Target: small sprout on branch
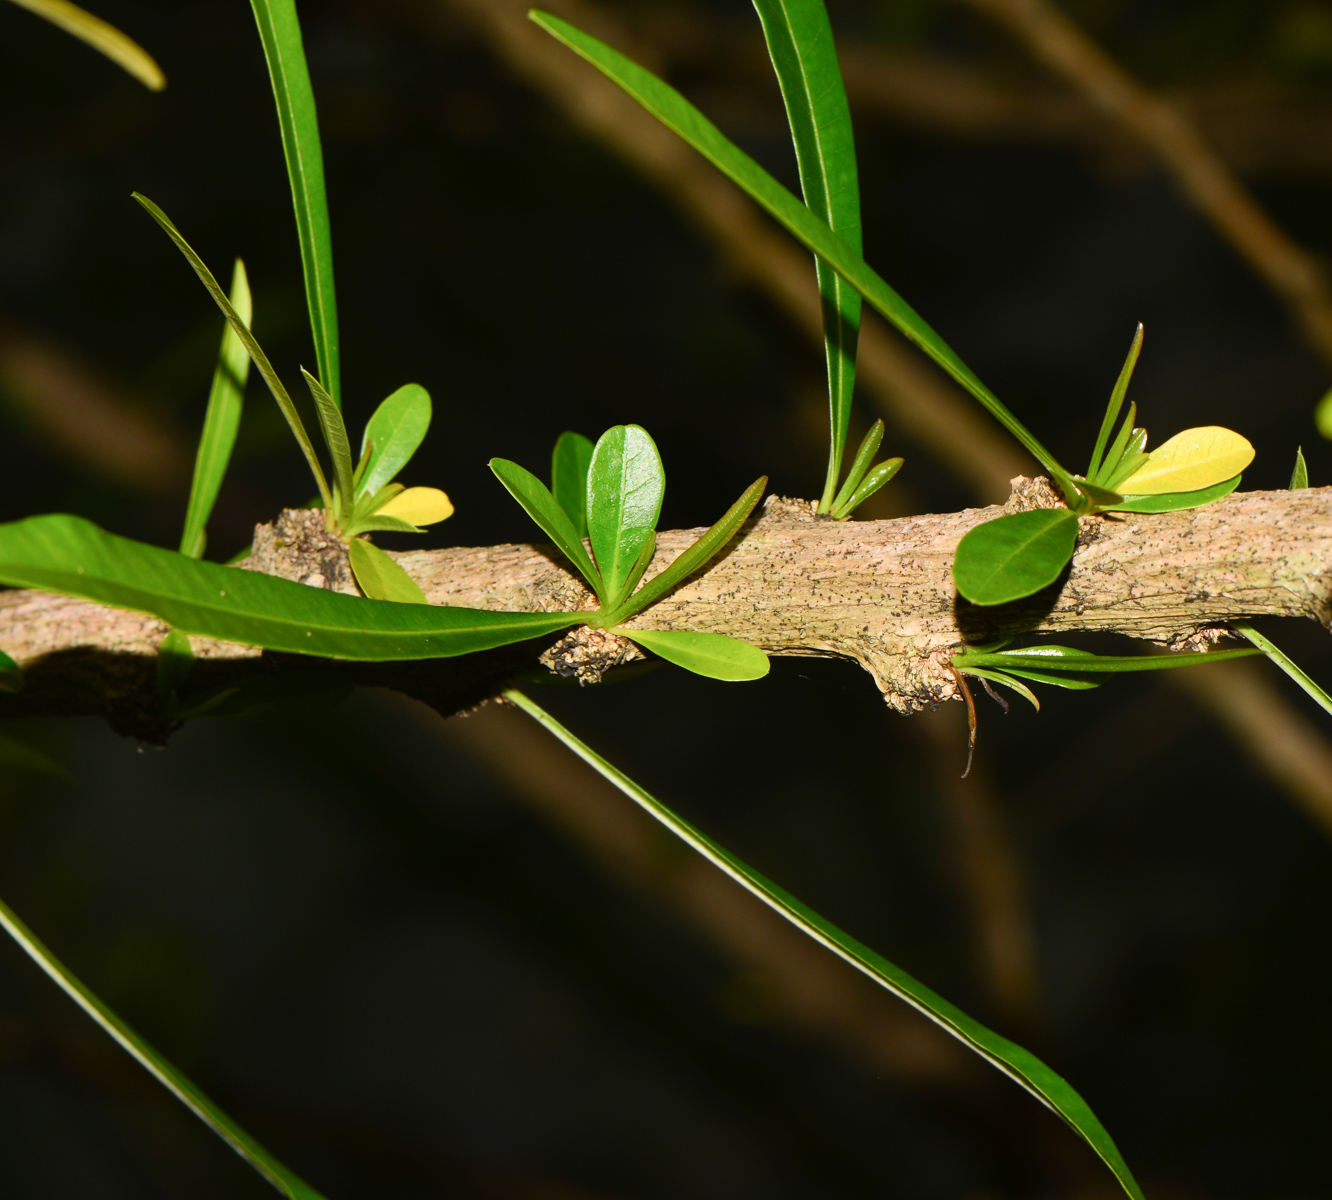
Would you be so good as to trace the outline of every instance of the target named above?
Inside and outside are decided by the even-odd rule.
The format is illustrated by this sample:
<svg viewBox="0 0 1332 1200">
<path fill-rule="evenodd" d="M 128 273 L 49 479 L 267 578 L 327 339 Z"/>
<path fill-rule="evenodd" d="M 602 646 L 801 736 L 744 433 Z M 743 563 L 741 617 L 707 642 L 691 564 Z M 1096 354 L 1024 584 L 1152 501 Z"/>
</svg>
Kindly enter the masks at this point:
<svg viewBox="0 0 1332 1200">
<path fill-rule="evenodd" d="M 1297 447 L 1297 453 L 1289 485 L 1289 490 L 1303 490 L 1309 487 L 1307 467 L 1302 451 L 1302 447 Z"/>
</svg>

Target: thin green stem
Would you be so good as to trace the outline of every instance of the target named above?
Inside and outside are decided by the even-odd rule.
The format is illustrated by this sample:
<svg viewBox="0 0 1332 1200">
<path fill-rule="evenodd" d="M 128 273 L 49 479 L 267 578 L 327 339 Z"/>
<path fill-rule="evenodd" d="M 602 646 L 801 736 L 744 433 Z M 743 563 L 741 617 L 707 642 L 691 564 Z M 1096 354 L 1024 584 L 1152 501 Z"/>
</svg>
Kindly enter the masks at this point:
<svg viewBox="0 0 1332 1200">
<path fill-rule="evenodd" d="M 1332 698 L 1295 663 L 1271 641 L 1253 627 L 1248 621 L 1239 620 L 1231 622 L 1231 626 L 1243 635 L 1263 652 L 1294 681 L 1317 703 L 1325 710 L 1332 714 Z"/>
</svg>

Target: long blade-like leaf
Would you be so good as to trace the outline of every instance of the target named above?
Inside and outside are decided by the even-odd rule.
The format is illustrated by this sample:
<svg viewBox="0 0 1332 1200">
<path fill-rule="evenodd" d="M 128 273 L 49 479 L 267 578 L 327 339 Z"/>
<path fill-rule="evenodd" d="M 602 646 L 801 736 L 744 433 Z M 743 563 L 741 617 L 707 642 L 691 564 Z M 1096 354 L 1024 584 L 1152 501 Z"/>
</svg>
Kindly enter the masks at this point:
<svg viewBox="0 0 1332 1200">
<path fill-rule="evenodd" d="M 587 613 L 521 613 L 365 600 L 253 572 L 189 559 L 172 551 L 112 535 L 80 517 L 48 514 L 0 526 L 0 584 L 38 588 L 154 615 L 179 631 L 281 651 L 364 661 L 391 661 L 456 656 L 515 643 L 586 622 Z"/>
<path fill-rule="evenodd" d="M 661 510 L 665 481 L 660 455 L 649 434 L 637 425 L 615 426 L 600 437 L 594 449 L 587 480 L 588 533 L 605 590 L 607 606 L 616 607 L 624 600 L 629 578 L 654 530 Z"/>
<path fill-rule="evenodd" d="M 1187 652 L 1165 655 L 1100 655 L 1074 648 L 1045 644 L 1018 650 L 987 653 L 968 651 L 953 658 L 952 663 L 960 670 L 967 670 L 974 666 L 1042 672 L 1069 671 L 1079 673 L 1131 673 L 1200 665 L 1255 655 L 1261 651 L 1246 648 L 1203 652 Z"/>
<path fill-rule="evenodd" d="M 206 528 L 228 466 L 239 426 L 251 357 L 228 323 L 224 330 L 200 439 L 180 549 L 181 553 L 197 559 L 203 555 L 206 543 Z M 238 258 L 234 267 L 230 301 L 240 320 L 248 327 L 252 320 L 252 301 L 243 261 Z"/>
<path fill-rule="evenodd" d="M 331 239 L 322 154 L 314 99 L 294 0 L 251 0 L 272 82 L 295 213 L 309 313 L 319 376 L 337 404 L 341 405 L 339 340 L 332 260 Z"/>
<path fill-rule="evenodd" d="M 264 379 L 297 440 L 309 464 L 326 507 L 332 507 L 332 494 L 313 445 L 294 404 L 269 360 L 218 284 L 208 267 L 186 241 L 163 211 L 145 196 L 136 192 L 132 197 L 142 205 L 182 252 L 218 306 Z"/>
<path fill-rule="evenodd" d="M 340 410 L 325 388 L 306 369 L 300 368 L 314 401 L 324 440 L 332 461 L 336 486 L 336 499 L 335 508 L 341 521 L 351 512 L 355 495 L 353 479 L 354 469 L 348 435 Z"/>
<path fill-rule="evenodd" d="M 1232 621 L 1231 625 L 1264 653 L 1317 703 L 1327 711 L 1332 714 L 1332 697 L 1309 676 L 1291 659 L 1264 635 L 1257 631 L 1249 621 Z"/>
<path fill-rule="evenodd" d="M 292 1200 L 324 1200 L 320 1194 L 277 1160 L 218 1107 L 181 1072 L 113 1012 L 47 948 L 7 905 L 0 901 L 0 924 L 18 944 L 101 1028 L 274 1187 Z"/>
<path fill-rule="evenodd" d="M 783 96 L 794 143 L 805 204 L 857 253 L 862 253 L 861 224 L 857 168 L 850 113 L 824 0 L 754 0 Z M 828 467 L 820 511 L 828 512 L 835 493 L 849 429 L 861 308 L 861 295 L 819 257 L 815 260 L 823 313 L 829 385 L 831 437 Z"/>
<path fill-rule="evenodd" d="M 1050 472 L 1066 491 L 1077 492 L 1070 475 L 1023 424 L 989 391 L 933 329 L 834 231 L 725 136 L 678 92 L 623 55 L 558 17 L 533 9 L 531 19 L 602 72 L 745 191 L 811 251 L 823 258 L 892 324 L 917 345 L 1003 424 Z"/>
<path fill-rule="evenodd" d="M 1095 480 L 1102 464 L 1102 459 L 1122 405 L 1142 347 L 1144 328 L 1139 322 L 1127 356 L 1112 392 L 1094 448 L 1086 476 L 1090 480 Z"/>
<path fill-rule="evenodd" d="M 766 676 L 771 668 L 768 656 L 760 649 L 748 643 L 721 634 L 680 630 L 635 630 L 615 629 L 620 633 L 668 662 L 705 677 L 725 681 L 752 681 Z"/>
<path fill-rule="evenodd" d="M 426 389 L 417 384 L 406 384 L 396 390 L 381 402 L 365 428 L 362 443 L 362 455 L 369 454 L 364 471 L 358 483 L 358 495 L 373 495 L 393 480 L 419 448 L 428 430 L 432 415 L 431 399 Z"/>
<path fill-rule="evenodd" d="M 620 607 L 610 618 L 613 624 L 624 621 L 647 607 L 702 567 L 728 543 L 756 506 L 767 487 L 768 476 L 757 479 L 712 527 Z"/>
<path fill-rule="evenodd" d="M 824 516 L 841 509 L 860 486 L 871 466 L 881 444 L 885 428 L 883 420 L 878 418 L 862 440 L 841 487 L 836 494 L 830 505 L 821 500 L 817 511 Z"/>
<path fill-rule="evenodd" d="M 100 52 L 136 78 L 151 90 L 160 92 L 166 85 L 166 78 L 156 61 L 139 45 L 116 28 L 67 0 L 12 0 L 17 4 L 41 16 Z"/>
<path fill-rule="evenodd" d="M 509 460 L 495 458 L 488 463 L 495 475 L 534 521 L 569 559 L 591 586 L 601 602 L 605 603 L 605 588 L 601 576 L 565 512 L 542 482 L 525 469 Z"/>
<path fill-rule="evenodd" d="M 1053 1071 L 1025 1049 L 992 1032 L 871 949 L 863 945 L 689 824 L 591 749 L 524 694 L 512 688 L 503 694 L 669 830 L 791 923 L 894 994 L 909 1003 L 1024 1087 L 1076 1130 L 1110 1168 L 1129 1197 L 1143 1200 L 1142 1194 L 1119 1150 L 1081 1096 Z"/>
<path fill-rule="evenodd" d="M 568 517 L 579 537 L 585 537 L 587 533 L 587 479 L 594 448 L 592 441 L 583 435 L 567 430 L 560 435 L 552 452 L 551 492 Z"/>
</svg>

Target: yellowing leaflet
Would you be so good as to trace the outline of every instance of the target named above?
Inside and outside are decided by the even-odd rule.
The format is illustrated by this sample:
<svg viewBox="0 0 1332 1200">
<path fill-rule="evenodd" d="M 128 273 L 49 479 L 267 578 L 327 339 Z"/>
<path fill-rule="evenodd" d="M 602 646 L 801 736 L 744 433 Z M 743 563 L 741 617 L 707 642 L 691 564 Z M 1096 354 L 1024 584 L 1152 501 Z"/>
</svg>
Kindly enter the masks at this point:
<svg viewBox="0 0 1332 1200">
<path fill-rule="evenodd" d="M 1171 438 L 1150 454 L 1148 459 L 1138 471 L 1117 486 L 1122 495 L 1154 495 L 1192 491 L 1209 487 L 1231 478 L 1246 468 L 1256 455 L 1253 446 L 1242 436 L 1224 427 L 1208 426 L 1185 430 Z"/>
<path fill-rule="evenodd" d="M 391 516 L 418 526 L 426 526 L 446 519 L 453 514 L 454 508 L 448 496 L 441 489 L 426 487 L 412 487 L 401 492 L 378 510 L 375 515 Z"/>
</svg>

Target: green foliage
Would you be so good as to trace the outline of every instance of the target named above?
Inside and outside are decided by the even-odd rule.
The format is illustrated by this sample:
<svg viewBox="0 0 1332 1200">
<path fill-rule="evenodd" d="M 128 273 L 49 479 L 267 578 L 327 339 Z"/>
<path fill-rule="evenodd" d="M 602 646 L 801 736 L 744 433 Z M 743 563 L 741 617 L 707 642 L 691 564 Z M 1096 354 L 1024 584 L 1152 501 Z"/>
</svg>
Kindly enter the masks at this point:
<svg viewBox="0 0 1332 1200">
<path fill-rule="evenodd" d="M 586 507 L 588 535 L 603 584 L 602 607 L 614 610 L 624 601 L 629 580 L 657 524 L 664 495 L 665 478 L 659 453 L 650 436 L 639 425 L 613 426 L 596 442 L 587 478 Z"/>
<path fill-rule="evenodd" d="M 152 91 L 161 91 L 166 85 L 166 78 L 158 64 L 142 47 L 116 28 L 67 0 L 12 0 L 17 4 L 41 16 L 100 52 L 136 78 Z"/>
<path fill-rule="evenodd" d="M 592 441 L 583 435 L 566 430 L 558 439 L 552 454 L 551 491 L 560 507 L 568 517 L 579 539 L 587 536 L 586 500 L 588 475 L 594 449 Z"/>
<path fill-rule="evenodd" d="M 356 494 L 358 499 L 364 495 L 372 496 L 392 481 L 407 464 L 423 442 L 432 418 L 432 405 L 429 393 L 418 384 L 410 383 L 397 389 L 381 402 L 365 426 L 361 448 L 361 463 L 356 472 Z"/>
<path fill-rule="evenodd" d="M 668 662 L 705 677 L 727 681 L 747 681 L 765 677 L 771 668 L 768 656 L 760 649 L 742 641 L 719 634 L 687 631 L 629 630 L 616 628 L 612 632 L 620 633 Z"/>
<path fill-rule="evenodd" d="M 1028 1051 L 989 1030 L 880 955 L 860 943 L 689 824 L 586 745 L 521 692 L 510 688 L 504 695 L 670 831 L 796 927 L 928 1017 L 1018 1083 L 1066 1121 L 1105 1162 L 1130 1197 L 1143 1200 L 1142 1193 L 1115 1144 L 1081 1096 L 1058 1075 Z"/>
<path fill-rule="evenodd" d="M 325 446 L 331 457 L 333 467 L 332 516 L 335 527 L 341 528 L 355 497 L 354 470 L 349 439 L 340 409 L 320 382 L 302 367 L 301 372 L 314 401 Z"/>
<path fill-rule="evenodd" d="M 25 680 L 21 669 L 16 661 L 6 653 L 0 650 L 0 693 L 14 694 L 22 691 L 25 686 Z"/>
<path fill-rule="evenodd" d="M 428 604 L 427 599 L 418 584 L 390 557 L 382 550 L 363 538 L 354 537 L 348 547 L 351 568 L 363 593 L 371 599 L 411 604 Z"/>
<path fill-rule="evenodd" d="M 354 660 L 387 661 L 457 656 L 515 643 L 583 623 L 583 613 L 514 613 L 364 600 L 253 572 L 185 558 L 178 553 L 111 535 L 79 517 L 51 515 L 0 525 L 0 582 L 14 586 L 33 587 L 151 614 L 185 634 L 207 636 L 275 650 Z"/>
<path fill-rule="evenodd" d="M 1107 511 L 1130 513 L 1162 513 L 1189 509 L 1203 506 L 1228 495 L 1236 489 L 1243 478 L 1237 474 L 1216 484 L 1195 491 L 1125 497 L 1119 501 L 1107 506 Z"/>
<path fill-rule="evenodd" d="M 206 548 L 206 529 L 231 457 L 241 417 L 244 393 L 250 366 L 250 356 L 230 325 L 225 325 L 200 440 L 179 552 L 194 558 L 201 558 Z M 252 300 L 243 261 L 238 258 L 235 264 L 229 300 L 240 320 L 248 327 L 252 321 Z"/>
<path fill-rule="evenodd" d="M 1295 461 L 1289 485 L 1289 490 L 1300 490 L 1309 488 L 1307 466 L 1302 451 L 1302 447 L 1298 447 Z"/>
<path fill-rule="evenodd" d="M 8 906 L 0 901 L 0 924 L 23 950 L 114 1040 L 275 1188 L 291 1200 L 323 1200 L 322 1196 L 282 1164 L 217 1106 L 178 1069 L 121 1019 L 107 1006 L 45 946 Z"/>
<path fill-rule="evenodd" d="M 858 175 L 850 112 L 824 0 L 754 0 L 781 90 L 792 134 L 805 205 L 857 254 L 862 252 Z M 815 260 L 824 323 L 829 389 L 831 435 L 827 474 L 819 511 L 830 513 L 849 430 L 862 301 L 860 294 L 820 257 Z"/>
<path fill-rule="evenodd" d="M 299 240 L 307 300 L 316 355 L 317 372 L 337 407 L 341 404 L 339 336 L 333 273 L 331 239 L 321 144 L 312 87 L 294 0 L 251 0 L 267 63 L 276 103 Z"/>
<path fill-rule="evenodd" d="M 1065 508 L 1054 508 L 1011 514 L 980 524 L 967 532 L 959 543 L 953 566 L 953 578 L 961 596 L 978 605 L 999 605 L 1027 596 L 1055 582 L 1073 555 L 1078 531 L 1078 516 Z"/>
<path fill-rule="evenodd" d="M 1269 639 L 1254 628 L 1250 622 L 1238 620 L 1231 622 L 1232 627 L 1241 633 L 1295 682 L 1304 692 L 1327 712 L 1332 713 L 1332 697 Z"/>
<path fill-rule="evenodd" d="M 506 459 L 492 458 L 489 463 L 491 470 L 532 519 L 579 571 L 597 596 L 600 603 L 606 605 L 605 589 L 600 573 L 594 565 L 569 517 L 544 484 L 524 468 Z"/>
<path fill-rule="evenodd" d="M 188 636 L 178 630 L 172 629 L 158 645 L 156 664 L 158 702 L 168 711 L 173 711 L 178 705 L 179 693 L 194 666 L 195 656 Z"/>
</svg>

